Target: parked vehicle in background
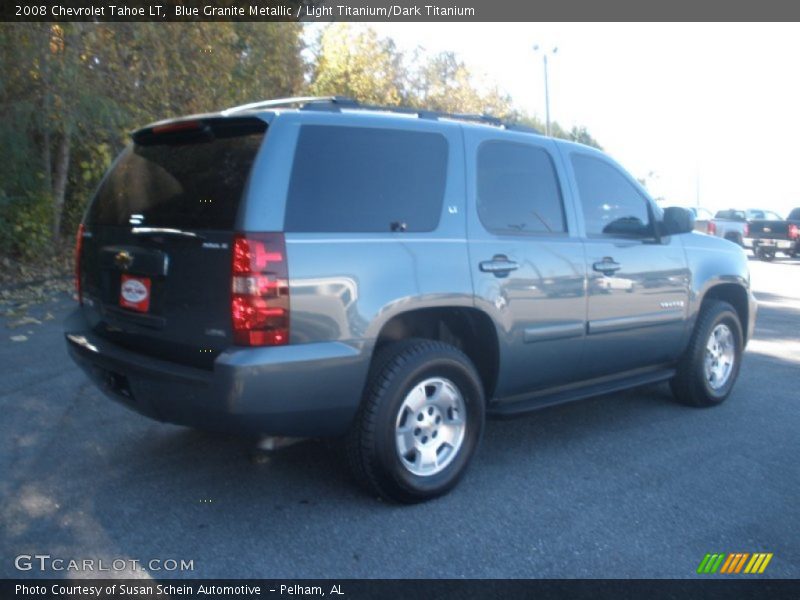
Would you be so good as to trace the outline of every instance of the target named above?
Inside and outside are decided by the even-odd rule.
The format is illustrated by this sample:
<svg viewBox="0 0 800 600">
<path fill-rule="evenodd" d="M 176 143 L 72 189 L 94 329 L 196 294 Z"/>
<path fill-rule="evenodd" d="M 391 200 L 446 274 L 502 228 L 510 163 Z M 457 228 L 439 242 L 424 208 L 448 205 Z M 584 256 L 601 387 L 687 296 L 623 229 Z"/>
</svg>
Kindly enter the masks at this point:
<svg viewBox="0 0 800 600">
<path fill-rule="evenodd" d="M 139 130 L 102 182 L 78 231 L 76 254 L 77 307 L 64 324 L 70 356 L 109 397 L 151 418 L 192 427 L 283 437 L 343 436 L 354 477 L 375 494 L 403 502 L 418 502 L 445 493 L 458 483 L 479 444 L 486 416 L 510 416 L 559 403 L 668 380 L 677 401 L 695 407 L 719 406 L 731 393 L 756 316 L 746 256 L 736 245 L 695 233 L 692 214 L 680 208 L 660 209 L 628 173 L 603 153 L 586 146 L 544 136 L 492 118 L 363 105 L 345 98 L 302 98 L 252 104 L 215 113 L 155 123 Z"/>
<path fill-rule="evenodd" d="M 749 236 L 749 228 L 746 211 L 740 210 L 729 209 L 719 211 L 715 214 L 713 219 L 707 222 L 707 233 L 710 235 L 723 238 L 735 243 L 742 247 L 745 247 L 745 241 Z"/>
<path fill-rule="evenodd" d="M 800 208 L 794 208 L 786 220 L 770 218 L 753 220 L 749 225 L 751 239 L 749 241 L 753 249 L 754 255 L 760 259 L 769 261 L 774 259 L 777 252 L 781 252 L 791 257 L 797 256 L 800 252 Z M 778 215 L 770 211 L 763 211 L 769 215 L 777 217 Z"/>
<path fill-rule="evenodd" d="M 684 207 L 693 214 L 695 218 L 695 223 L 694 230 L 703 233 L 707 233 L 708 229 L 708 224 L 713 218 L 713 213 L 709 210 L 701 207 L 691 206 Z"/>
<path fill-rule="evenodd" d="M 753 220 L 761 220 L 765 219 L 782 220 L 780 216 L 773 211 L 761 209 L 748 209 L 744 210 L 729 209 L 719 211 L 715 214 L 714 218 L 707 223 L 706 233 L 726 239 L 746 248 L 751 248 L 750 225 Z"/>
</svg>

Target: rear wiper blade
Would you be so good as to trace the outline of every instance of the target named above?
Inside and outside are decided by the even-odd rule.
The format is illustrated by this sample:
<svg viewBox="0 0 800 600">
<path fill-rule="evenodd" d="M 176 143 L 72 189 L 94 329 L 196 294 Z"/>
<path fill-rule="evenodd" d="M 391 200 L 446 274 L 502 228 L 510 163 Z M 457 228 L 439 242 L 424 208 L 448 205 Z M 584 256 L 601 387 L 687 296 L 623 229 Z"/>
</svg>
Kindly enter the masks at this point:
<svg viewBox="0 0 800 600">
<path fill-rule="evenodd" d="M 202 241 L 206 239 L 205 237 L 196 233 L 172 228 L 148 227 L 132 227 L 132 233 L 136 235 L 151 236 L 164 235 L 181 237 L 199 240 Z"/>
</svg>

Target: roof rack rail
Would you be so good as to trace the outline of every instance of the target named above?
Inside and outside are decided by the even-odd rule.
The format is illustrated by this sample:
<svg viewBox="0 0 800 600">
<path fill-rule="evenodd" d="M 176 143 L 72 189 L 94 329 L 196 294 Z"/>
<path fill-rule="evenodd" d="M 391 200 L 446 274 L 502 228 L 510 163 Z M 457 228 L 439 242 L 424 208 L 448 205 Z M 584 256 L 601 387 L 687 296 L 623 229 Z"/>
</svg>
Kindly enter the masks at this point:
<svg viewBox="0 0 800 600">
<path fill-rule="evenodd" d="M 339 96 L 301 96 L 297 97 L 292 97 L 254 102 L 236 106 L 221 111 L 221 114 L 226 116 L 235 113 L 268 108 L 277 108 L 298 106 L 301 108 L 315 103 L 332 104 L 336 103 L 351 104 L 357 104 L 357 102 L 351 98 Z"/>
<path fill-rule="evenodd" d="M 541 134 L 537 129 L 516 123 L 505 121 L 497 117 L 486 114 L 458 113 L 451 113 L 401 106 L 390 106 L 362 103 L 352 98 L 344 96 L 308 96 L 306 97 L 295 97 L 255 102 L 227 109 L 221 112 L 224 116 L 239 112 L 269 108 L 296 107 L 300 110 L 312 111 L 323 111 L 362 110 L 414 115 L 421 119 L 462 121 L 487 124 L 513 131 Z"/>
</svg>

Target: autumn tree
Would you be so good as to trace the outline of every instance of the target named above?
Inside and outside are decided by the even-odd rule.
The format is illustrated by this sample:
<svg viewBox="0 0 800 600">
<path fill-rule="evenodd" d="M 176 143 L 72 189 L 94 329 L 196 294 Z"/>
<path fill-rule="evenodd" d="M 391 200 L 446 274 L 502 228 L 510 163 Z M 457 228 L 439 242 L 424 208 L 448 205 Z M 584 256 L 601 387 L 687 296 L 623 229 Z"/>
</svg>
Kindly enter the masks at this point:
<svg viewBox="0 0 800 600">
<path fill-rule="evenodd" d="M 363 28 L 348 24 L 336 23 L 325 28 L 318 42 L 316 59 L 312 67 L 312 75 L 309 93 L 320 96 L 341 95 L 355 98 L 362 102 L 385 105 L 397 105 L 403 101 L 406 75 L 402 62 L 402 55 L 397 50 L 393 41 L 387 38 L 380 38 L 372 28 Z"/>
<path fill-rule="evenodd" d="M 65 217 L 74 222 L 113 156 L 127 140 L 127 133 L 133 128 L 161 118 L 215 110 L 250 101 L 297 93 L 303 85 L 302 26 L 296 23 L 36 23 L 0 24 L 0 106 L 7 117 L 0 124 L 0 250 L 35 246 L 27 230 L 38 230 L 35 239 L 42 238 L 42 226 L 50 228 L 44 237 L 58 241 Z M 24 244 L 14 244 L 15 236 L 23 238 Z"/>
</svg>

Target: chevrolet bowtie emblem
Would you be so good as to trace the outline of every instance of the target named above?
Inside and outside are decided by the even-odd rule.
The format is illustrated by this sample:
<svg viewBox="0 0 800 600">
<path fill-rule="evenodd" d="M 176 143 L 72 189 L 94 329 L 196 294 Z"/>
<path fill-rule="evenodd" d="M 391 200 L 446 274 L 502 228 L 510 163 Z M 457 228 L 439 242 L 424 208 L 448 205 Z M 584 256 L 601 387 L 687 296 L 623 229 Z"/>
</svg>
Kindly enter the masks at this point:
<svg viewBox="0 0 800 600">
<path fill-rule="evenodd" d="M 115 255 L 114 260 L 115 263 L 120 269 L 125 270 L 129 269 L 132 265 L 134 260 L 133 256 L 129 252 L 122 250 Z"/>
</svg>

